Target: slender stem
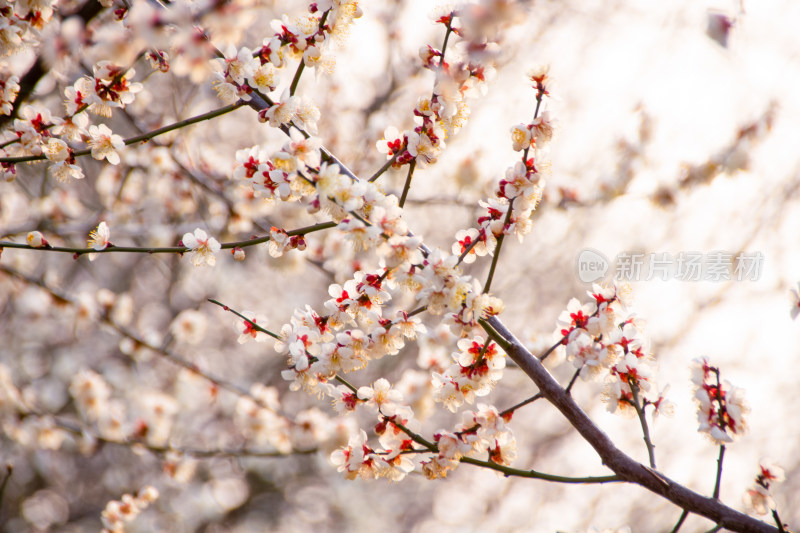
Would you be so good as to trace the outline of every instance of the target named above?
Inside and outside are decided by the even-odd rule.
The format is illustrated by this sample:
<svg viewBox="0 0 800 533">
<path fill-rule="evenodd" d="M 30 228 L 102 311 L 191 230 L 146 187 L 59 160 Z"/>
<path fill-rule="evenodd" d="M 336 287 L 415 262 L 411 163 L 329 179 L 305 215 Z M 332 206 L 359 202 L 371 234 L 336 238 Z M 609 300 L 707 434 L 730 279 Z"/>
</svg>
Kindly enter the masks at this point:
<svg viewBox="0 0 800 533">
<path fill-rule="evenodd" d="M 714 487 L 713 498 L 718 501 L 720 492 L 723 464 L 724 457 L 725 451 L 725 444 L 720 445 L 720 449 L 719 454 L 717 461 L 717 468 L 715 488 Z"/>
<path fill-rule="evenodd" d="M 786 530 L 782 521 L 780 518 L 778 513 L 776 509 L 772 509 L 772 514 L 773 518 L 776 523 L 778 528 L 781 533 L 787 533 L 787 530 Z"/>
<path fill-rule="evenodd" d="M 489 461 L 480 460 L 469 457 L 461 457 L 460 462 L 491 469 L 502 473 L 506 476 L 510 476 L 539 479 L 547 481 L 570 484 L 598 484 L 623 482 L 623 479 L 616 475 L 604 476 L 571 477 L 548 474 L 532 470 L 523 470 L 509 467 Z"/>
<path fill-rule="evenodd" d="M 411 317 L 421 313 L 427 310 L 427 306 L 423 306 L 409 312 L 407 317 Z"/>
<path fill-rule="evenodd" d="M 572 388 L 576 382 L 578 378 L 583 367 L 581 367 L 576 370 L 571 379 L 569 383 L 565 389 L 565 392 L 567 392 L 567 394 L 570 394 Z"/>
<path fill-rule="evenodd" d="M 543 361 L 564 342 L 569 335 L 565 335 L 556 343 L 549 348 L 543 353 L 537 357 L 541 361 Z"/>
<path fill-rule="evenodd" d="M 678 533 L 681 527 L 685 520 L 688 516 L 689 512 L 688 510 L 684 509 L 678 521 L 675 525 L 673 529 L 672 528 L 671 533 Z"/>
<path fill-rule="evenodd" d="M 442 48 L 441 52 L 439 68 L 443 68 L 445 55 L 448 44 L 449 38 L 453 30 L 452 29 L 449 22 L 446 27 L 447 29 Z"/>
<path fill-rule="evenodd" d="M 48 246 L 36 248 L 26 244 L 4 241 L 0 241 L 0 248 L 7 248 L 26 249 L 42 251 L 72 253 L 78 255 L 93 253 L 145 253 L 149 254 L 164 253 L 185 253 L 192 250 L 184 246 L 166 247 L 130 247 L 110 245 L 106 248 L 101 250 L 95 250 L 91 248 L 83 248 L 52 246 Z M 305 235 L 314 232 L 336 227 L 337 223 L 330 221 L 292 230 L 286 233 L 290 236 Z M 238 247 L 242 248 L 264 243 L 272 239 L 269 235 L 242 241 L 229 242 L 221 244 L 221 249 L 232 249 Z"/>
<path fill-rule="evenodd" d="M 368 179 L 369 182 L 373 182 L 375 181 L 392 166 L 402 151 L 402 149 L 400 149 L 377 171 Z"/>
<path fill-rule="evenodd" d="M 459 257 L 458 260 L 456 264 L 459 265 L 466 257 L 470 252 L 480 241 L 480 239 L 475 239 L 466 247 Z"/>
<path fill-rule="evenodd" d="M 497 244 L 493 256 L 486 282 L 482 293 L 488 293 L 490 289 L 493 278 L 496 268 L 503 242 L 506 235 L 505 231 L 508 227 L 513 209 L 514 199 L 511 198 L 503 225 L 503 233 L 497 237 Z"/>
<path fill-rule="evenodd" d="M 510 414 L 514 412 L 518 409 L 536 401 L 543 398 L 543 396 L 540 392 L 506 409 L 500 412 L 500 415 L 503 416 Z"/>
<path fill-rule="evenodd" d="M 249 324 L 252 328 L 264 333 L 268 335 L 277 340 L 280 340 L 280 336 L 273 332 L 264 328 L 245 316 L 235 310 L 224 304 L 216 300 L 209 298 L 208 301 L 217 305 L 237 316 L 242 319 Z"/>
<path fill-rule="evenodd" d="M 343 378 L 337 374 L 334 378 L 337 381 L 342 384 L 346 387 L 352 391 L 350 392 L 357 393 L 358 389 L 353 385 Z"/>
<path fill-rule="evenodd" d="M 606 476 L 570 477 L 543 473 L 533 470 L 523 470 L 510 467 L 489 461 L 485 461 L 468 457 L 461 457 L 460 462 L 491 469 L 502 473 L 506 476 L 512 476 L 539 479 L 554 482 L 573 484 L 594 484 L 618 482 L 624 481 L 616 475 Z M 396 426 L 408 435 L 414 441 L 426 447 L 429 451 L 438 452 L 438 446 L 434 443 L 427 440 L 423 437 L 407 428 L 402 423 L 395 420 L 384 417 L 386 421 L 391 423 Z"/>
<path fill-rule="evenodd" d="M 651 440 L 643 406 L 640 403 L 638 394 L 639 388 L 636 383 L 631 383 L 629 379 L 629 385 L 631 390 L 633 401 L 633 405 L 637 413 L 643 432 L 643 437 L 648 453 L 650 467 L 654 469 L 656 468 L 654 449 L 655 448 Z"/>
<path fill-rule="evenodd" d="M 400 208 L 404 206 L 410 187 L 413 175 L 416 165 L 416 160 L 412 160 L 412 161 L 409 165 L 409 167 L 406 179 L 399 203 Z"/>
<path fill-rule="evenodd" d="M 295 93 L 301 76 L 305 68 L 304 58 L 301 56 L 300 62 L 292 80 L 290 87 L 290 96 L 293 96 Z M 326 20 L 330 11 L 330 9 L 324 12 L 319 21 L 318 28 L 321 29 L 324 27 Z"/>
<path fill-rule="evenodd" d="M 301 58 L 297 69 L 292 80 L 290 87 L 290 96 L 294 95 L 301 76 L 304 69 L 305 65 L 303 58 Z"/>
<path fill-rule="evenodd" d="M 239 102 L 187 119 L 180 121 L 146 133 L 125 139 L 124 144 L 129 145 L 149 140 L 159 135 L 200 122 L 218 117 L 231 112 L 245 105 L 244 101 Z M 17 163 L 46 160 L 46 156 L 42 155 L 32 156 L 10 157 L 0 158 L 0 162 L 11 163 Z M 91 149 L 87 148 L 73 152 L 74 158 L 91 154 Z"/>
</svg>

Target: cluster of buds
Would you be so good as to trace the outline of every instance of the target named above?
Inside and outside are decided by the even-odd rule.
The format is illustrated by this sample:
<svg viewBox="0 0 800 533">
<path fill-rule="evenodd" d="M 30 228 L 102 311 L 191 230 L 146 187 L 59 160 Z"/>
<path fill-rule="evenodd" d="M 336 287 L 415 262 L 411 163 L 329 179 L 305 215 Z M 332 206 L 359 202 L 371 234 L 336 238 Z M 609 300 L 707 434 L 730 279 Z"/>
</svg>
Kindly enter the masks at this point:
<svg viewBox="0 0 800 533">
<path fill-rule="evenodd" d="M 273 226 L 270 230 L 270 239 L 268 247 L 270 256 L 276 258 L 281 256 L 289 251 L 296 249 L 302 251 L 306 249 L 306 242 L 303 235 L 297 235 L 289 236 L 285 230 Z"/>
<path fill-rule="evenodd" d="M 720 368 L 710 365 L 708 358 L 700 358 L 693 361 L 691 381 L 697 387 L 694 395 L 698 408 L 698 431 L 707 435 L 717 444 L 723 445 L 732 441 L 747 430 L 747 425 L 745 417 L 749 410 L 744 397 L 744 390 L 733 386 L 729 382 L 720 380 Z"/>
</svg>

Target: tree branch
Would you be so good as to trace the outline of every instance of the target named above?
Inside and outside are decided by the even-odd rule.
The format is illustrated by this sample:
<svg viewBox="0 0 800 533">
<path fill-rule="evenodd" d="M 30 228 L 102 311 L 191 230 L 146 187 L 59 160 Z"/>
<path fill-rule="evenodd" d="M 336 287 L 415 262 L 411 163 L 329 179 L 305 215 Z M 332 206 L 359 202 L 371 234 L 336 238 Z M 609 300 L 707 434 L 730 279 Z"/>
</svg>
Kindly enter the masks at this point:
<svg viewBox="0 0 800 533">
<path fill-rule="evenodd" d="M 624 481 L 637 484 L 666 499 L 685 510 L 703 516 L 732 531 L 750 533 L 777 532 L 778 529 L 735 510 L 714 499 L 703 496 L 687 488 L 652 469 L 637 462 L 616 447 L 609 437 L 600 429 L 565 391 L 543 366 L 502 323 L 497 317 L 492 317 L 483 322 L 491 326 L 486 332 L 507 351 L 509 356 L 533 381 L 547 400 L 553 404 L 599 455 L 604 465 L 608 467 Z"/>
</svg>

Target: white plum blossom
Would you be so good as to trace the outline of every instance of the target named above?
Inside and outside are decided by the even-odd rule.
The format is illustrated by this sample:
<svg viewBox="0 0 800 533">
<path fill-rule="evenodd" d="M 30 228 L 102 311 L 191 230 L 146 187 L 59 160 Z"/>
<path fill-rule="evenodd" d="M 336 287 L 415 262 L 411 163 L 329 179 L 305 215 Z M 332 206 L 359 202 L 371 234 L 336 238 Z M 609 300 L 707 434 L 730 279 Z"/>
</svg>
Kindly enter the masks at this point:
<svg viewBox="0 0 800 533">
<path fill-rule="evenodd" d="M 234 325 L 234 329 L 239 333 L 237 340 L 238 343 L 242 344 L 251 340 L 258 342 L 265 342 L 270 337 L 264 332 L 259 330 L 256 326 L 263 327 L 268 323 L 263 316 L 250 311 L 243 311 L 240 313 L 249 320 L 238 319 Z"/>
<path fill-rule="evenodd" d="M 193 252 L 192 257 L 192 262 L 194 266 L 202 266 L 206 264 L 214 267 L 216 260 L 215 253 L 219 252 L 221 248 L 220 243 L 212 237 L 209 237 L 205 231 L 199 228 L 194 230 L 194 233 L 186 233 L 181 240 L 184 246 L 188 248 Z"/>
<path fill-rule="evenodd" d="M 42 146 L 42 151 L 49 161 L 58 162 L 66 160 L 70 156 L 71 152 L 67 144 L 63 140 L 55 138 L 51 138 Z"/>
<path fill-rule="evenodd" d="M 88 130 L 90 136 L 89 145 L 91 148 L 91 154 L 94 159 L 100 160 L 105 159 L 112 164 L 117 166 L 120 162 L 120 157 L 118 153 L 123 150 L 125 145 L 121 136 L 115 134 L 104 124 L 90 126 Z"/>
</svg>

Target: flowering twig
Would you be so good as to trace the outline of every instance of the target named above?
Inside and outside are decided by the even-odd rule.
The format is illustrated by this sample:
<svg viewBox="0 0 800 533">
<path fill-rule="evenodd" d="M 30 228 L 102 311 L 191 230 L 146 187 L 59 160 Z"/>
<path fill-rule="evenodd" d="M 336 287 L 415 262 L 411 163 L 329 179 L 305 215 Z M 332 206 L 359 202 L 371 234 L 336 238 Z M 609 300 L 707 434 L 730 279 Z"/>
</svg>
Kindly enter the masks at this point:
<svg viewBox="0 0 800 533">
<path fill-rule="evenodd" d="M 513 209 L 514 199 L 510 199 L 508 208 L 505 219 L 503 223 L 503 232 L 497 238 L 497 244 L 493 254 L 492 260 L 486 282 L 483 289 L 483 293 L 488 293 L 490 289 L 504 239 L 506 235 L 504 230 L 508 227 Z"/>
<path fill-rule="evenodd" d="M 90 253 L 144 253 L 148 254 L 165 253 L 185 253 L 193 250 L 184 246 L 162 247 L 139 247 L 108 245 L 105 249 L 98 250 L 91 248 L 84 248 L 53 246 L 34 247 L 28 244 L 17 243 L 8 241 L 0 241 L 0 249 L 5 248 L 28 249 L 43 251 L 71 253 L 77 256 Z M 221 249 L 229 249 L 249 247 L 271 241 L 271 235 L 262 237 L 256 237 L 248 240 L 229 242 L 221 244 Z M 304 235 L 315 232 L 336 227 L 336 222 L 324 222 L 300 228 L 286 232 L 288 236 Z"/>
<path fill-rule="evenodd" d="M 414 171 L 416 167 L 416 160 L 413 160 L 409 165 L 409 167 L 406 179 L 402 193 L 399 202 L 399 206 L 402 207 L 404 206 L 410 187 Z"/>
<path fill-rule="evenodd" d="M 719 495 L 721 486 L 721 481 L 723 466 L 723 462 L 726 448 L 724 444 L 721 444 L 717 461 L 717 465 L 716 480 L 713 495 L 713 499 L 719 499 Z"/>
<path fill-rule="evenodd" d="M 240 101 L 233 104 L 165 126 L 140 135 L 134 136 L 123 140 L 125 145 L 130 145 L 149 140 L 162 134 L 229 113 L 245 105 L 245 102 Z M 35 156 L 5 157 L 0 158 L 0 163 L 17 163 L 39 161 L 47 159 L 46 155 L 39 155 Z M 91 154 L 91 149 L 76 150 L 73 154 L 74 157 L 86 156 Z"/>
<path fill-rule="evenodd" d="M 592 484 L 617 482 L 624 481 L 619 477 L 614 475 L 610 476 L 604 476 L 572 477 L 549 474 L 532 470 L 525 470 L 513 468 L 490 461 L 485 461 L 469 457 L 462 456 L 459 460 L 463 463 L 495 470 L 502 473 L 507 476 L 531 478 L 554 482 L 574 484 Z M 405 433 L 413 440 L 419 444 L 426 447 L 428 451 L 435 452 L 439 451 L 438 446 L 420 435 L 412 431 L 401 423 L 396 420 L 384 417 L 384 419 L 396 426 Z"/>
<path fill-rule="evenodd" d="M 289 93 L 292 97 L 295 93 L 301 76 L 304 70 L 305 66 L 305 62 L 303 57 L 301 57 L 298 67 L 294 75 L 290 87 L 290 91 Z M 330 11 L 330 8 L 324 12 L 320 18 L 318 25 L 319 30 L 323 29 Z"/>
<path fill-rule="evenodd" d="M 567 340 L 571 332 L 571 330 L 565 334 L 554 344 L 544 352 L 537 357 L 540 362 L 543 362 L 547 357 Z M 596 317 L 600 311 L 600 307 L 598 306 L 594 313 L 590 314 L 588 318 Z"/>
<path fill-rule="evenodd" d="M 276 339 L 280 339 L 280 336 L 273 332 L 264 328 L 260 325 L 250 319 L 237 311 L 222 303 L 214 299 L 209 298 L 208 301 L 217 305 L 223 308 L 223 310 L 230 312 L 235 315 L 242 319 L 250 325 L 250 327 L 260 332 L 262 332 Z"/>
<path fill-rule="evenodd" d="M 638 417 L 643 431 L 643 438 L 647 448 L 650 467 L 654 469 L 656 468 L 654 449 L 655 447 L 652 443 L 649 432 L 649 428 L 647 423 L 643 406 L 640 402 L 638 394 L 640 387 L 629 378 L 629 385 L 631 390 L 633 406 L 636 411 Z"/>
</svg>

